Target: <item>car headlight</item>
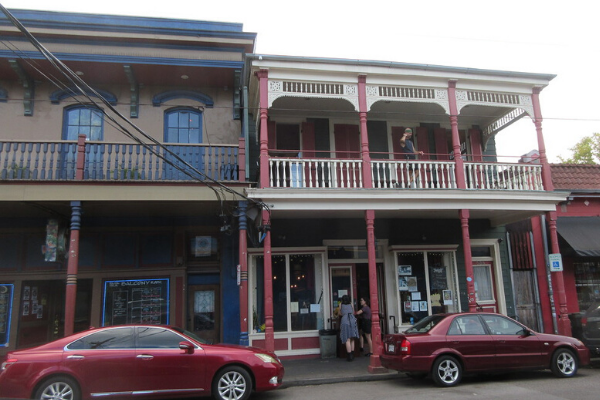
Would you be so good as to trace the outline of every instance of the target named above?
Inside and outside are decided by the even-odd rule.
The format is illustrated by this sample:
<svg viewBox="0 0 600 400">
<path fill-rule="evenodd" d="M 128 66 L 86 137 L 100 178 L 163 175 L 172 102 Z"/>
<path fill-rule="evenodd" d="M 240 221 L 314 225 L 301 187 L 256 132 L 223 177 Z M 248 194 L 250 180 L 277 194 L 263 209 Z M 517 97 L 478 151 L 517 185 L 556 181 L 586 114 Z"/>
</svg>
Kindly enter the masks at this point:
<svg viewBox="0 0 600 400">
<path fill-rule="evenodd" d="M 260 353 L 256 353 L 255 356 L 262 360 L 263 362 L 268 363 L 278 363 L 278 361 L 273 357 L 267 354 Z"/>
</svg>

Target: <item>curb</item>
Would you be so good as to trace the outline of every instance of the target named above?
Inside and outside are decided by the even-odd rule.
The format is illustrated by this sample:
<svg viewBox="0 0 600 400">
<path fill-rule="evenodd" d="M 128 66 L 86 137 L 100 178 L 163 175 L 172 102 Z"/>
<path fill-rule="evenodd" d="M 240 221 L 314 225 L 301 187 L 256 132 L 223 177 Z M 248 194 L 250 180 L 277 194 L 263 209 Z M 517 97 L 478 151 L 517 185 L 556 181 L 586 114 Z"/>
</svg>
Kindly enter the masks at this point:
<svg viewBox="0 0 600 400">
<path fill-rule="evenodd" d="M 398 378 L 400 374 L 397 372 L 390 373 L 367 375 L 341 377 L 313 378 L 299 379 L 285 382 L 285 378 L 279 389 L 284 389 L 289 387 L 321 385 L 330 384 L 350 382 L 357 382 L 376 381 L 389 380 Z"/>
</svg>

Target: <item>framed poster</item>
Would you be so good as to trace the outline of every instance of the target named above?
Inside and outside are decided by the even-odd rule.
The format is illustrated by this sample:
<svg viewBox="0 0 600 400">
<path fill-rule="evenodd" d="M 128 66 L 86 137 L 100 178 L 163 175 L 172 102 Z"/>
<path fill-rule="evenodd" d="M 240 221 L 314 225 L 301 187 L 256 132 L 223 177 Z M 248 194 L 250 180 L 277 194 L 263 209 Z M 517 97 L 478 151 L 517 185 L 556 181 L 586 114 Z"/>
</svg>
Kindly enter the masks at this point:
<svg viewBox="0 0 600 400">
<path fill-rule="evenodd" d="M 141 279 L 137 280 L 128 280 L 106 281 L 104 287 L 103 316 L 102 326 L 107 326 L 129 324 L 150 324 L 154 325 L 169 324 L 169 279 Z"/>
<path fill-rule="evenodd" d="M 13 284 L 0 284 L 0 347 L 7 347 L 9 343 L 9 338 L 11 321 L 14 286 Z"/>
<path fill-rule="evenodd" d="M 410 265 L 399 265 L 398 268 L 398 275 L 412 275 L 412 266 Z"/>
</svg>

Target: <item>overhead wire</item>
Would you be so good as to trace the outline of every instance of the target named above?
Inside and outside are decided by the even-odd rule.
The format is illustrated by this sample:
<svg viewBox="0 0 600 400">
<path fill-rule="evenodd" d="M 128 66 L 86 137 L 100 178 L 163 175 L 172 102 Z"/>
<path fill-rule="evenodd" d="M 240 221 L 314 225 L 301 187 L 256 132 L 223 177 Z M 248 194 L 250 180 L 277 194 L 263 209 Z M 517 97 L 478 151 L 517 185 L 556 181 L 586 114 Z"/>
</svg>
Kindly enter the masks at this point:
<svg viewBox="0 0 600 400">
<path fill-rule="evenodd" d="M 78 100 L 76 96 L 83 96 L 109 119 L 113 127 L 135 142 L 141 145 L 157 157 L 194 180 L 202 183 L 213 191 L 221 204 L 226 196 L 225 192 L 232 194 L 234 199 L 237 196 L 257 205 L 270 213 L 269 207 L 262 201 L 250 198 L 243 194 L 225 185 L 189 164 L 166 146 L 147 134 L 136 125 L 114 108 L 112 104 L 49 51 L 5 8 L 0 3 L 0 8 L 14 26 L 21 31 L 29 41 L 52 66 L 56 69 L 70 82 L 71 86 L 65 85 L 57 79 L 50 78 L 38 68 L 30 64 L 46 78 L 58 87 L 68 91 L 77 102 L 86 105 Z M 95 96 L 113 113 L 119 118 L 123 120 L 147 140 L 162 150 L 163 154 L 131 132 L 111 115 L 106 112 L 89 94 L 90 92 Z M 207 181 L 217 185 L 219 190 L 210 185 Z M 169 158 L 175 159 L 175 163 Z M 25 58 L 20 55 L 21 60 Z"/>
</svg>

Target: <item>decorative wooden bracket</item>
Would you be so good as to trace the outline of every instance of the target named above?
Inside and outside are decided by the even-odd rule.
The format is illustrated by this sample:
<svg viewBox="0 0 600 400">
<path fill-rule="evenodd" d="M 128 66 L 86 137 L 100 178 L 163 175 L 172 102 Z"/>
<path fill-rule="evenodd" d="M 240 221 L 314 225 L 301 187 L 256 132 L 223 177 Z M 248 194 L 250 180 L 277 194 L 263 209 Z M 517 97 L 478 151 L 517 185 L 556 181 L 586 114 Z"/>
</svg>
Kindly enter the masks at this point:
<svg viewBox="0 0 600 400">
<path fill-rule="evenodd" d="M 23 86 L 24 90 L 23 102 L 24 108 L 24 116 L 32 116 L 34 107 L 34 82 L 32 78 L 28 76 L 17 60 L 12 59 L 8 61 L 12 68 L 18 76 Z"/>
<path fill-rule="evenodd" d="M 132 67 L 129 65 L 124 65 L 124 70 L 130 85 L 130 118 L 138 118 L 139 114 L 139 85 L 136 80 L 133 71 Z"/>
</svg>

